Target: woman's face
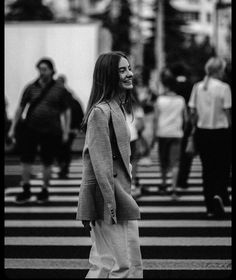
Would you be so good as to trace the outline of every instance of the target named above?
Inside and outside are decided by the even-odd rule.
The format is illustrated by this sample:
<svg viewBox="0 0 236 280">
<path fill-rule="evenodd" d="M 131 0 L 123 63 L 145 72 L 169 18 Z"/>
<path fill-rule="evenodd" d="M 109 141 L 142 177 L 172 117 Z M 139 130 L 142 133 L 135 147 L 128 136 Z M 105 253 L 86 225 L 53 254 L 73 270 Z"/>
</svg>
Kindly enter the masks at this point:
<svg viewBox="0 0 236 280">
<path fill-rule="evenodd" d="M 131 72 L 131 68 L 129 64 L 128 60 L 123 57 L 121 57 L 119 64 L 119 75 L 120 79 L 119 84 L 122 89 L 132 89 L 133 87 L 132 78 L 133 80 L 133 73 Z"/>
</svg>

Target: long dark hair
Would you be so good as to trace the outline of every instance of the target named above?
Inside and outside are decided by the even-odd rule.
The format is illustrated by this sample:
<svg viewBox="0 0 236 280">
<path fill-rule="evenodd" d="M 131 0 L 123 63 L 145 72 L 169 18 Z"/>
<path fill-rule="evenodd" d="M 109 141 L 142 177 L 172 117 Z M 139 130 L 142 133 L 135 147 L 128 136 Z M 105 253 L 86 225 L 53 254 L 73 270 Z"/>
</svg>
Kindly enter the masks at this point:
<svg viewBox="0 0 236 280">
<path fill-rule="evenodd" d="M 101 54 L 98 58 L 96 62 L 93 74 L 93 80 L 92 87 L 88 103 L 83 120 L 81 126 L 83 131 L 86 131 L 88 118 L 90 113 L 95 105 L 104 101 L 107 102 L 111 101 L 115 96 L 119 95 L 120 91 L 119 80 L 120 82 L 119 71 L 118 71 L 120 59 L 123 57 L 129 61 L 127 57 L 123 52 L 117 51 L 113 51 L 107 53 Z M 127 107 L 131 106 L 131 95 L 126 93 L 126 98 L 125 102 Z"/>
</svg>

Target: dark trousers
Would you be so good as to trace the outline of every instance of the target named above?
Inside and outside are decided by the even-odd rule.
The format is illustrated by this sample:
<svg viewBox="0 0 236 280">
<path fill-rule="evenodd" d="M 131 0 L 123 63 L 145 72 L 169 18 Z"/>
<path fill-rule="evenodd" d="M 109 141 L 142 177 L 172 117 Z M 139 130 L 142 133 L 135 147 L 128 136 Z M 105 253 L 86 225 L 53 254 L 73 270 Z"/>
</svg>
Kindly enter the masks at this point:
<svg viewBox="0 0 236 280">
<path fill-rule="evenodd" d="M 75 134 L 74 133 L 70 133 L 69 136 L 69 138 L 67 142 L 61 144 L 61 148 L 57 158 L 57 160 L 59 164 L 61 169 L 60 172 L 67 174 L 68 172 L 69 167 L 71 160 L 72 155 L 71 150 L 73 142 L 75 138 Z"/>
<path fill-rule="evenodd" d="M 227 129 L 200 129 L 198 128 L 196 132 L 196 143 L 199 154 L 202 164 L 202 169 L 203 187 L 204 195 L 207 211 L 212 212 L 213 210 L 213 199 L 214 195 L 219 195 L 222 199 L 224 204 L 226 205 L 230 204 L 228 188 L 230 172 L 231 163 L 230 156 L 231 150 L 230 135 L 230 131 Z"/>
<path fill-rule="evenodd" d="M 189 175 L 192 163 L 194 156 L 189 154 L 190 153 L 186 153 L 186 147 L 188 142 L 188 138 L 190 134 L 191 130 L 191 129 L 190 125 L 185 131 L 182 139 L 181 146 L 180 160 L 178 176 L 177 181 L 177 185 L 184 188 L 187 188 L 188 186 L 187 182 Z"/>
<path fill-rule="evenodd" d="M 130 144 L 131 150 L 131 154 L 130 161 L 132 165 L 132 180 L 137 187 L 139 183 L 139 181 L 137 175 L 137 165 L 139 157 L 138 158 L 137 144 L 137 140 L 133 140 L 135 141 L 131 141 Z"/>
</svg>

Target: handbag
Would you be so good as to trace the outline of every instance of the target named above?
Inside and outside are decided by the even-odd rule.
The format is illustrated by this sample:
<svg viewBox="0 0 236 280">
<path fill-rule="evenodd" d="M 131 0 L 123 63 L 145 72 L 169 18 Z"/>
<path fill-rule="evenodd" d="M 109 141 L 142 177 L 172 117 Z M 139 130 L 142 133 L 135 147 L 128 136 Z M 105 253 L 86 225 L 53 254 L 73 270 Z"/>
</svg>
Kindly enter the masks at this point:
<svg viewBox="0 0 236 280">
<path fill-rule="evenodd" d="M 139 136 L 137 140 L 136 141 L 136 151 L 137 155 L 136 153 L 137 158 L 141 158 L 145 156 L 147 153 L 149 149 L 148 143 L 147 142 L 144 137 L 140 134 L 139 135 Z"/>
<path fill-rule="evenodd" d="M 188 138 L 186 147 L 185 152 L 190 155 L 193 156 L 194 156 L 198 153 L 197 151 L 196 142 L 195 137 L 196 139 L 196 129 L 194 128 L 192 132 Z"/>
</svg>

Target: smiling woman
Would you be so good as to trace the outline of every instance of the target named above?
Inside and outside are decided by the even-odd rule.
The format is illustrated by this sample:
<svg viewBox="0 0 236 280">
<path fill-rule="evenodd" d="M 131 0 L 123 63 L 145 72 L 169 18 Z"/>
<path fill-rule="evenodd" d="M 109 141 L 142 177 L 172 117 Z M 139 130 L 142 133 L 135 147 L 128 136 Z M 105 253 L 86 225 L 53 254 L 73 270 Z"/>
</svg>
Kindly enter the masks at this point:
<svg viewBox="0 0 236 280">
<path fill-rule="evenodd" d="M 83 122 L 83 127 L 86 132 L 85 143 L 83 153 L 83 172 L 78 204 L 77 214 L 76 218 L 82 221 L 84 228 L 91 231 L 92 246 L 89 259 L 91 266 L 86 278 L 143 278 L 143 273 L 137 220 L 140 219 L 140 211 L 137 204 L 131 195 L 131 172 L 132 168 L 130 162 L 130 133 L 126 121 L 126 113 L 125 109 L 127 104 L 131 98 L 131 91 L 133 87 L 132 80 L 133 74 L 127 57 L 122 52 L 112 52 L 100 55 L 95 65 L 92 88 L 88 105 Z"/>
<path fill-rule="evenodd" d="M 133 77 L 133 73 L 131 72 L 131 68 L 127 59 L 123 57 L 120 60 L 119 64 L 119 68 L 120 82 L 121 88 L 126 89 L 132 89 L 133 87 L 132 79 Z"/>
</svg>

